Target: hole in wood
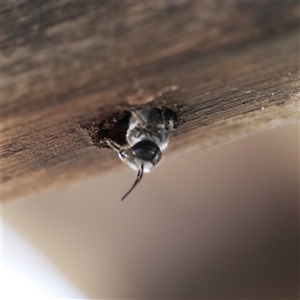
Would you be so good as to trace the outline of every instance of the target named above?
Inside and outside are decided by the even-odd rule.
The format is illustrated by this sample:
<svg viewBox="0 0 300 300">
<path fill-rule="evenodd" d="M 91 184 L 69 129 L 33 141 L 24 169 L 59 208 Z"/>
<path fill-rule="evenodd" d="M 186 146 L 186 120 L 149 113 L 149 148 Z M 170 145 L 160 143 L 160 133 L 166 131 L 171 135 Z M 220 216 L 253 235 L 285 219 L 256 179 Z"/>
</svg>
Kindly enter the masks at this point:
<svg viewBox="0 0 300 300">
<path fill-rule="evenodd" d="M 126 135 L 129 125 L 131 114 L 130 110 L 118 112 L 113 114 L 103 120 L 99 120 L 95 119 L 87 124 L 81 125 L 86 130 L 92 141 L 95 146 L 102 148 L 110 148 L 105 141 L 105 139 L 109 139 L 115 142 L 121 146 L 127 145 Z M 177 114 L 172 109 L 165 107 L 165 116 L 170 119 L 174 120 L 174 127 L 177 128 Z"/>
</svg>

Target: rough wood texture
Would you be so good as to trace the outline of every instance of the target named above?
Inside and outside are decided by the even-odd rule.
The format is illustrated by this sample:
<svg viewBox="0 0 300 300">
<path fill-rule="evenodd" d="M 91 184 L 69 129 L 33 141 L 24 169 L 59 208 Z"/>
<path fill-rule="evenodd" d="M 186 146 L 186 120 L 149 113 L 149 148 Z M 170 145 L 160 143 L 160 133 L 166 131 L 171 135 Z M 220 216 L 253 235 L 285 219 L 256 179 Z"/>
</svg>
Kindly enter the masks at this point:
<svg viewBox="0 0 300 300">
<path fill-rule="evenodd" d="M 203 148 L 255 132 L 297 120 L 299 109 L 299 2 L 251 2 L 153 1 L 79 2 L 57 1 L 29 2 L 5 2 L 1 4 L 2 32 L 1 36 L 2 66 L 2 195 L 4 199 L 22 196 L 93 175 L 100 174 L 121 164 L 115 152 L 95 146 L 82 126 L 96 119 L 103 120 L 112 114 L 147 102 L 156 97 L 150 105 L 178 105 L 179 127 L 171 140 L 169 152 L 177 155 L 186 149 Z M 165 88 L 165 94 L 157 94 Z M 171 86 L 179 88 L 167 90 Z"/>
</svg>

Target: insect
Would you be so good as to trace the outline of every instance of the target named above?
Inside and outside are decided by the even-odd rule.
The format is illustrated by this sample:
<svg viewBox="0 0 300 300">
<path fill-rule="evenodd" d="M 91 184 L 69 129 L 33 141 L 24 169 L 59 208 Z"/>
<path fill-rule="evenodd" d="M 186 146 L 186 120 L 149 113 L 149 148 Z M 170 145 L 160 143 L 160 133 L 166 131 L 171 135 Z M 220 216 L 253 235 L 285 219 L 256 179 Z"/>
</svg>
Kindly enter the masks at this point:
<svg viewBox="0 0 300 300">
<path fill-rule="evenodd" d="M 129 126 L 126 135 L 126 145 L 122 146 L 110 139 L 106 138 L 105 140 L 107 145 L 112 149 L 118 152 L 120 159 L 130 167 L 137 172 L 137 176 L 133 185 L 125 195 L 120 200 L 124 200 L 142 179 L 144 173 L 150 172 L 152 168 L 158 164 L 162 156 L 162 152 L 167 148 L 171 132 L 174 127 L 175 114 L 172 110 L 165 107 L 159 108 L 142 107 L 130 111 L 131 115 L 129 121 Z"/>
</svg>

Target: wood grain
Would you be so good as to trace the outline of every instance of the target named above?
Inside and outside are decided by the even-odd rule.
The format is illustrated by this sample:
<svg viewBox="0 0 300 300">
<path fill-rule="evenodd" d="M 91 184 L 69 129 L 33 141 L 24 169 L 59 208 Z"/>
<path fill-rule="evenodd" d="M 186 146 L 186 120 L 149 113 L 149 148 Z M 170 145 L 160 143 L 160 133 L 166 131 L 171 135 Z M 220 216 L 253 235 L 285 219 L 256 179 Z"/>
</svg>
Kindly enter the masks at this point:
<svg viewBox="0 0 300 300">
<path fill-rule="evenodd" d="M 230 141 L 242 136 L 298 120 L 299 116 L 299 2 L 232 2 L 172 1 L 142 2 L 138 1 L 58 2 L 26 2 L 5 2 L 1 4 L 2 31 L 1 35 L 2 69 L 1 99 L 2 103 L 2 198 L 7 199 L 21 197 L 53 187 L 61 186 L 89 176 L 97 176 L 122 164 L 115 153 L 109 150 L 97 147 L 83 126 L 94 120 L 102 121 L 111 115 L 144 104 L 177 107 L 179 126 L 172 138 L 168 153 L 176 155 Z"/>
</svg>

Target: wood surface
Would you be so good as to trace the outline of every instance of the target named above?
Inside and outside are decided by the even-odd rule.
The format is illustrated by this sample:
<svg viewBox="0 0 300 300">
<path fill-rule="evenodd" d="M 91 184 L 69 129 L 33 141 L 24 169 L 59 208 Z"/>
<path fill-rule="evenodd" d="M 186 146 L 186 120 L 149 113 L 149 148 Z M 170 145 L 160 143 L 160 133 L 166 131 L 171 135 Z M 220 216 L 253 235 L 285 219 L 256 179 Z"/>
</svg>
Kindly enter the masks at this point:
<svg viewBox="0 0 300 300">
<path fill-rule="evenodd" d="M 171 156 L 209 147 L 260 131 L 299 120 L 299 1 L 261 1 L 257 2 L 231 1 L 115 1 L 79 2 L 66 1 L 16 2 L 1 2 L 1 78 L 2 138 L 1 140 L 2 198 L 9 199 L 26 196 L 53 187 L 64 186 L 74 181 L 93 176 L 97 176 L 122 165 L 115 152 L 101 147 L 93 138 L 93 130 L 112 115 L 122 114 L 131 108 L 146 104 L 154 106 L 167 106 L 176 110 L 178 117 L 178 127 L 171 139 L 166 155 Z"/>
</svg>

